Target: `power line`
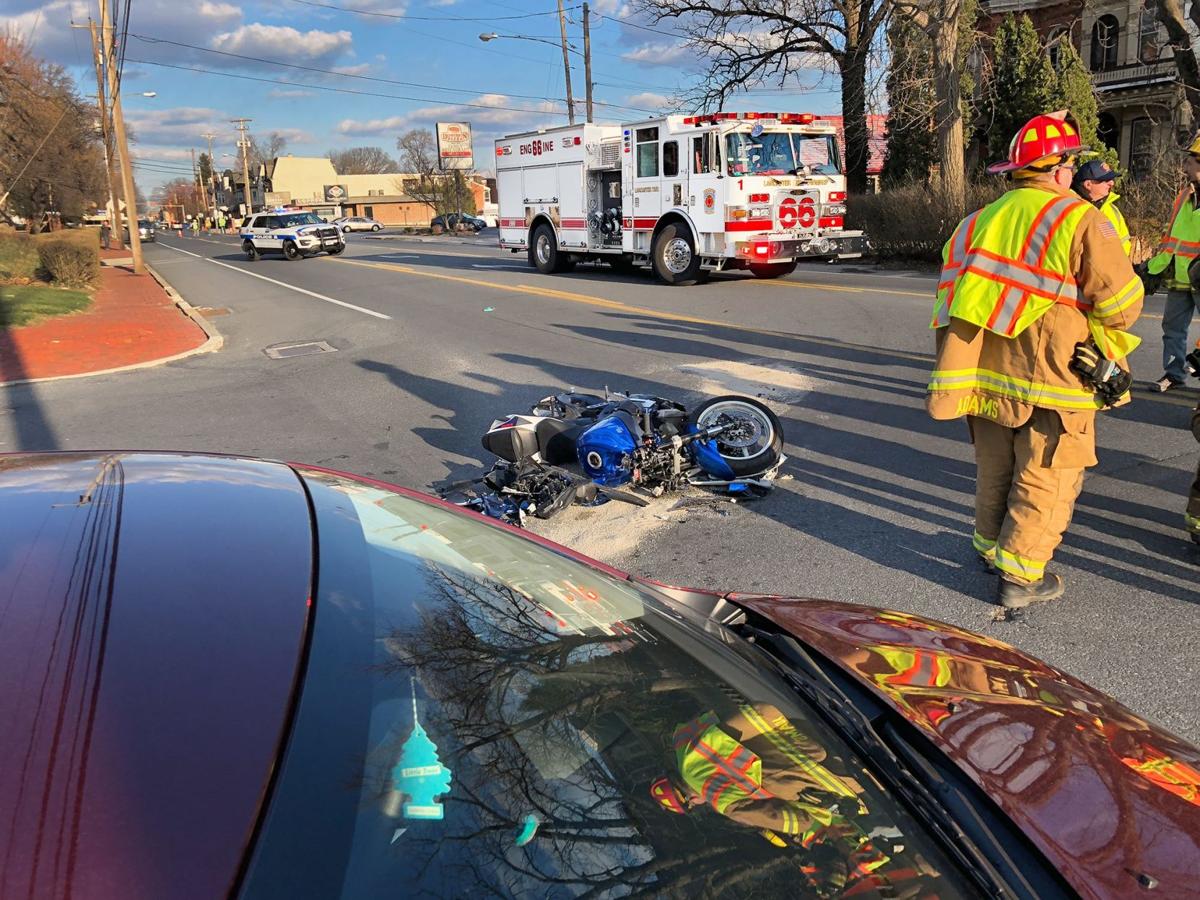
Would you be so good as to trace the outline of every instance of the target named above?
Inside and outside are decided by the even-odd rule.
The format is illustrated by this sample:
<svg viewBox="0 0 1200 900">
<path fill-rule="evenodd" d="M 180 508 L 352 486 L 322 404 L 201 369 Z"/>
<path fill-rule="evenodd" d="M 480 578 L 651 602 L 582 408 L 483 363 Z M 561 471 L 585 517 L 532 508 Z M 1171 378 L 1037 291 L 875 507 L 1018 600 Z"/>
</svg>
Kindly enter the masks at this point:
<svg viewBox="0 0 1200 900">
<path fill-rule="evenodd" d="M 280 79 L 273 79 L 213 70 L 197 67 L 181 66 L 157 61 L 129 58 L 134 63 L 149 65 L 243 80 L 280 85 L 302 87 L 315 90 L 361 96 L 367 96 L 421 103 L 445 104 L 449 102 L 444 98 L 415 97 L 319 85 L 312 82 L 299 82 Z M 456 106 L 493 111 L 510 111 L 542 115 L 561 114 L 561 110 L 553 110 L 462 102 L 456 102 Z M 654 111 L 605 103 L 597 101 L 598 105 L 643 112 L 654 112 Z M 549 101 L 561 104 L 565 107 L 564 101 Z"/>
<path fill-rule="evenodd" d="M 315 0 L 291 0 L 293 2 L 312 7 L 334 10 L 355 15 L 370 16 L 400 20 L 446 22 L 484 22 L 525 19 L 547 16 L 557 16 L 557 9 L 543 12 L 531 12 L 519 15 L 476 17 L 442 16 L 421 16 L 364 10 L 327 3 L 315 2 Z M 571 10 L 580 9 L 578 5 L 565 8 Z"/>
</svg>

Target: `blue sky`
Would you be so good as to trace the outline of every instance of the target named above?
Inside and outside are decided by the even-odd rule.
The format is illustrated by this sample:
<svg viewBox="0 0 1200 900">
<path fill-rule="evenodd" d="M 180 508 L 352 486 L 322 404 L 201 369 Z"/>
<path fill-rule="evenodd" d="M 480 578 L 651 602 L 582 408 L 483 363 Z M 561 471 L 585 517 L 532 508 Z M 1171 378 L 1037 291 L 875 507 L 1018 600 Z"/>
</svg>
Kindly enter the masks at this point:
<svg viewBox="0 0 1200 900">
<path fill-rule="evenodd" d="M 376 145 L 393 154 L 398 134 L 439 121 L 468 121 L 474 128 L 478 168 L 490 167 L 491 141 L 499 135 L 545 125 L 566 124 L 562 61 L 559 47 L 508 36 L 485 44 L 477 38 L 481 32 L 559 40 L 554 0 L 338 0 L 131 0 L 124 83 L 125 117 L 136 134 L 136 177 L 144 192 L 190 170 L 190 149 L 205 150 L 204 132 L 215 132 L 214 151 L 219 169 L 234 163 L 220 154 L 236 152 L 232 117 L 249 117 L 256 136 L 276 131 L 288 137 L 288 152 L 309 156 L 356 145 Z M 622 0 L 597 0 L 592 5 L 592 43 L 595 92 L 597 121 L 620 122 L 674 107 L 673 97 L 694 83 L 701 63 L 676 34 L 639 28 Z M 95 93 L 88 32 L 68 27 L 99 15 L 96 0 L 4 0 L 0 26 L 13 28 L 31 42 L 36 53 L 71 69 L 84 93 Z M 778 109 L 838 113 L 836 81 L 812 71 L 802 85 L 770 86 L 726 105 L 731 109 Z M 582 50 L 580 12 L 576 0 L 568 0 L 568 39 Z M 581 117 L 584 78 L 582 60 L 573 56 L 573 90 Z M 237 57 L 253 57 L 342 73 L 336 75 L 281 67 Z M 223 72 L 218 76 L 161 65 Z M 140 97 L 141 91 L 156 91 L 155 99 Z"/>
</svg>

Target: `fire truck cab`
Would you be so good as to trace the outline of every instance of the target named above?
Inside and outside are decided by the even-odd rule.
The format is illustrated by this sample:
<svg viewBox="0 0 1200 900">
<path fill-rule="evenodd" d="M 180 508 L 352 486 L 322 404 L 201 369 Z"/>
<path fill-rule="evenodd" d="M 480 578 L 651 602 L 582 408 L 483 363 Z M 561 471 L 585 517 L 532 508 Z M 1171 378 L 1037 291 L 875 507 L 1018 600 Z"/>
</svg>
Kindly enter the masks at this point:
<svg viewBox="0 0 1200 900">
<path fill-rule="evenodd" d="M 720 113 L 694 116 L 668 116 L 622 125 L 583 124 L 508 136 L 496 141 L 500 247 L 527 253 L 530 263 L 545 273 L 564 271 L 583 259 L 605 259 L 619 270 L 647 264 L 668 284 L 690 284 L 709 272 L 748 269 L 759 277 L 772 278 L 791 273 L 800 258 L 849 258 L 863 255 L 863 233 L 843 229 L 846 193 L 835 129 L 806 113 Z"/>
</svg>

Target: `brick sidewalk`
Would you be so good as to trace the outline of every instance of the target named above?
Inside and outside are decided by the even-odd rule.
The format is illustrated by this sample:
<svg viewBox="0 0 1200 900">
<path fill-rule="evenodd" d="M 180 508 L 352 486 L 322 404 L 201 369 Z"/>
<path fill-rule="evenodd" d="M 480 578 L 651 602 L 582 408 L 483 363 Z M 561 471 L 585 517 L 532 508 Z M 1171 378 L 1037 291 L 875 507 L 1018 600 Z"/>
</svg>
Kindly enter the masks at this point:
<svg viewBox="0 0 1200 900">
<path fill-rule="evenodd" d="M 195 349 L 205 343 L 208 335 L 190 318 L 182 312 L 151 275 L 135 276 L 128 268 L 107 265 L 102 267 L 100 285 L 94 296 L 92 306 L 84 312 L 51 318 L 31 325 L 0 331 L 0 382 L 80 374 L 153 361 Z M 120 252 L 103 253 L 107 258 L 120 257 Z"/>
</svg>

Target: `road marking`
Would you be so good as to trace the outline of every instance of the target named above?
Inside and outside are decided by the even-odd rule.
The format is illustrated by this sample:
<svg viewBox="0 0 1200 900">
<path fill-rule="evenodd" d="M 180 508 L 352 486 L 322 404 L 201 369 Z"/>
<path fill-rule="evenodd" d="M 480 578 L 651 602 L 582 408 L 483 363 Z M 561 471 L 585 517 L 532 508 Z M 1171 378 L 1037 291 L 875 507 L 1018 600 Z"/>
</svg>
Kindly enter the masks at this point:
<svg viewBox="0 0 1200 900">
<path fill-rule="evenodd" d="M 222 262 L 166 244 L 162 246 L 200 259 L 250 277 L 259 279 L 304 295 L 384 320 L 392 320 L 391 316 L 343 301 L 302 288 Z"/>
<path fill-rule="evenodd" d="M 472 264 L 471 268 L 482 269 L 501 269 L 527 271 L 529 267 L 526 265 L 500 264 Z"/>
<path fill-rule="evenodd" d="M 712 326 L 755 334 L 788 337 L 785 333 L 684 314 L 631 305 L 609 299 L 528 285 L 507 285 L 476 278 L 423 271 L 402 265 L 330 257 L 329 260 L 336 263 L 376 268 L 411 275 L 472 285 L 513 293 L 546 297 L 659 319 Z M 797 340 L 844 349 L 862 349 L 841 341 L 798 335 Z M 925 362 L 932 362 L 934 356 L 887 349 L 883 351 L 890 355 Z"/>
<path fill-rule="evenodd" d="M 779 280 L 770 280 L 759 282 L 765 286 L 828 290 L 836 292 L 843 292 L 893 295 L 924 298 L 933 301 L 934 297 L 934 292 L 915 292 L 876 288 L 840 286 L 821 283 L 804 282 L 781 279 Z"/>
</svg>

